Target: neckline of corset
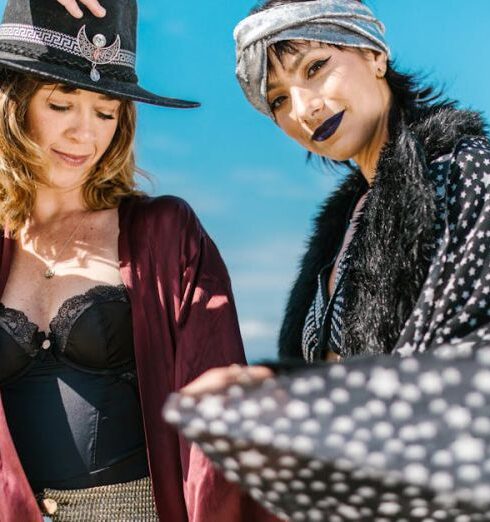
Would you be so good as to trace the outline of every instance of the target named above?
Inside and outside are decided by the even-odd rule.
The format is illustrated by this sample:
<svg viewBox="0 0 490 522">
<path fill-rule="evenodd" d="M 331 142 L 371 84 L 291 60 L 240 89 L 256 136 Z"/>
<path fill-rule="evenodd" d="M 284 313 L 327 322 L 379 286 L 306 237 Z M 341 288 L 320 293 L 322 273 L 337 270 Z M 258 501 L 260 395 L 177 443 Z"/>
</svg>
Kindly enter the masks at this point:
<svg viewBox="0 0 490 522">
<path fill-rule="evenodd" d="M 41 335 L 45 339 L 50 339 L 68 317 L 75 320 L 82 315 L 84 311 L 88 309 L 92 303 L 104 302 L 108 302 L 112 299 L 119 301 L 128 301 L 126 289 L 122 283 L 118 285 L 97 285 L 82 293 L 69 297 L 62 302 L 55 315 L 50 321 L 47 331 L 41 330 L 38 324 L 29 320 L 28 316 L 22 311 L 11 307 L 7 307 L 2 303 L 0 303 L 0 318 L 4 318 L 10 316 L 14 316 L 16 320 L 8 321 L 6 325 L 10 333 L 24 345 L 32 343 L 33 338 Z M 78 304 L 86 305 L 76 313 L 70 314 L 70 310 Z"/>
</svg>

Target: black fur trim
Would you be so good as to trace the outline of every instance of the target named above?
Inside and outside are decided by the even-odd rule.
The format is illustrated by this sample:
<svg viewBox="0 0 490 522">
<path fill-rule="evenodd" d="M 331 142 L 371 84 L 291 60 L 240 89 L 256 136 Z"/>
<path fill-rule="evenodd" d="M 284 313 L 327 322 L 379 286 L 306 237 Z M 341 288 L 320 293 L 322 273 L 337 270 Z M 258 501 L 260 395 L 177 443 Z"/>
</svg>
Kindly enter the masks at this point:
<svg viewBox="0 0 490 522">
<path fill-rule="evenodd" d="M 427 174 L 427 165 L 438 157 L 450 153 L 463 136 L 485 136 L 485 126 L 479 113 L 456 110 L 451 104 L 422 108 L 413 121 L 402 124 L 397 134 L 383 150 L 378 165 L 376 178 L 366 201 L 356 234 L 349 248 L 352 260 L 346 279 L 345 297 L 344 338 L 345 348 L 348 355 L 363 353 L 389 353 L 400 335 L 403 325 L 412 311 L 427 273 L 434 246 L 433 224 L 435 207 L 433 185 Z M 360 195 L 367 190 L 367 184 L 359 171 L 350 175 L 336 192 L 327 199 L 315 221 L 314 231 L 302 260 L 299 275 L 291 292 L 279 338 L 279 354 L 281 358 L 301 358 L 301 339 L 304 320 L 316 292 L 318 272 L 325 266 L 333 262 L 340 247 L 352 209 Z"/>
</svg>

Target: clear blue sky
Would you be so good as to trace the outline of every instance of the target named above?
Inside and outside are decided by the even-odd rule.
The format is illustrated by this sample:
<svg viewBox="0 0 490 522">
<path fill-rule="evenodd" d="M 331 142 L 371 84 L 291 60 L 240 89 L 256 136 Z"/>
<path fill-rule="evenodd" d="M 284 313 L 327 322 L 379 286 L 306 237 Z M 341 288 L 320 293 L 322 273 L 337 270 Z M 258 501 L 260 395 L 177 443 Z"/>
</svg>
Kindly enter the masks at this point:
<svg viewBox="0 0 490 522">
<path fill-rule="evenodd" d="M 199 100 L 204 104 L 200 110 L 186 111 L 140 106 L 137 157 L 139 165 L 154 175 L 153 193 L 168 193 L 185 197 L 194 208 L 221 251 L 231 274 L 247 353 L 250 360 L 276 355 L 276 337 L 289 287 L 294 277 L 313 216 L 321 202 L 341 179 L 339 175 L 324 173 L 305 163 L 305 153 L 287 138 L 267 119 L 247 104 L 234 77 L 233 27 L 251 8 L 255 0 L 139 0 L 140 16 L 138 71 L 142 85 L 161 94 Z M 488 54 L 488 22 L 490 18 L 490 0 L 369 0 L 369 4 L 387 27 L 387 36 L 399 68 L 426 73 L 431 81 L 444 88 L 447 95 L 459 99 L 462 106 L 471 107 L 490 115 L 490 68 Z"/>
</svg>

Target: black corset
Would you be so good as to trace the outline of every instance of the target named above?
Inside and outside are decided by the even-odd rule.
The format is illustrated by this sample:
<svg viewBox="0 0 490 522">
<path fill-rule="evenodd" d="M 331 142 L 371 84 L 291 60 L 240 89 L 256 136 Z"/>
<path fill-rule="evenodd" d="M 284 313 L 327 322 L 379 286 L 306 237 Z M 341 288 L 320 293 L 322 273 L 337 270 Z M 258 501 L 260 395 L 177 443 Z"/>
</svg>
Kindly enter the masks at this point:
<svg viewBox="0 0 490 522">
<path fill-rule="evenodd" d="M 75 489 L 135 480 L 148 474 L 143 426 L 136 378 L 130 305 L 124 286 L 99 286 L 65 301 L 50 324 L 49 333 L 40 332 L 38 326 L 28 320 L 22 312 L 0 305 L 0 382 L 2 398 L 10 430 L 20 458 L 34 492 L 47 487 L 57 489 Z"/>
</svg>

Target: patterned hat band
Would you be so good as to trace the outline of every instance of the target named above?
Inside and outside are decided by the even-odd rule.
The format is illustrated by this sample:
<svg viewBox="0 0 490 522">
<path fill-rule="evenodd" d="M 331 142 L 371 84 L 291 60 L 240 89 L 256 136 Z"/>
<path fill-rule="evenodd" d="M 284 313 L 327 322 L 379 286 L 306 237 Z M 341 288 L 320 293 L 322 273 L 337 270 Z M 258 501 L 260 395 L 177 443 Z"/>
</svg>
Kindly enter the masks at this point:
<svg viewBox="0 0 490 522">
<path fill-rule="evenodd" d="M 76 38 L 61 32 L 25 24 L 10 24 L 0 24 L 0 49 L 17 53 L 46 62 L 79 67 L 90 70 L 90 79 L 96 84 L 101 78 L 101 73 L 108 70 L 107 66 L 121 66 L 127 70 L 118 72 L 111 67 L 110 76 L 137 83 L 137 78 L 135 71 L 136 57 L 134 52 L 121 49 L 121 40 L 118 34 L 113 42 L 107 45 L 107 38 L 102 34 L 97 34 L 90 40 L 87 35 L 85 25 L 81 27 Z M 82 60 L 70 60 L 70 55 Z M 65 57 L 62 53 L 69 55 Z"/>
</svg>

